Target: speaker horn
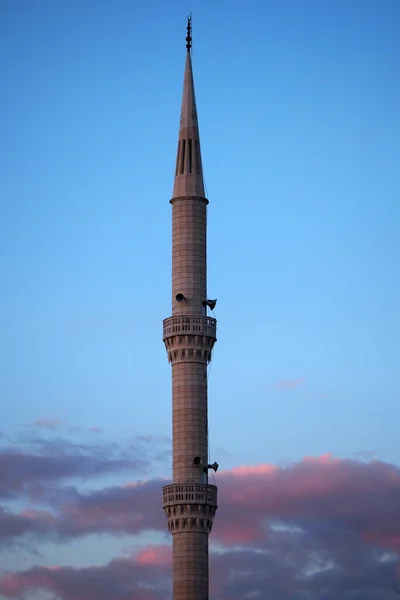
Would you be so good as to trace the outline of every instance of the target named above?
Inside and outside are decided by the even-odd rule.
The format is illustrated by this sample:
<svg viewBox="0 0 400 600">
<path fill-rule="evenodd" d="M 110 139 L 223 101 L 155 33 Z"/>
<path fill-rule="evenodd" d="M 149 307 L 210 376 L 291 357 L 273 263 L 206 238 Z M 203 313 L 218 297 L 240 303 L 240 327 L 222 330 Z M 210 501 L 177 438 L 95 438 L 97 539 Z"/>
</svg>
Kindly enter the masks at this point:
<svg viewBox="0 0 400 600">
<path fill-rule="evenodd" d="M 217 462 L 212 463 L 214 464 L 209 464 L 208 467 L 209 468 L 213 469 L 215 473 L 216 472 L 217 472 L 219 465 Z"/>
<path fill-rule="evenodd" d="M 203 302 L 204 307 L 205 306 L 207 306 L 211 309 L 209 310 L 214 310 L 215 307 L 217 303 L 217 299 L 211 300 L 212 299 L 207 299 L 207 300 Z"/>
</svg>

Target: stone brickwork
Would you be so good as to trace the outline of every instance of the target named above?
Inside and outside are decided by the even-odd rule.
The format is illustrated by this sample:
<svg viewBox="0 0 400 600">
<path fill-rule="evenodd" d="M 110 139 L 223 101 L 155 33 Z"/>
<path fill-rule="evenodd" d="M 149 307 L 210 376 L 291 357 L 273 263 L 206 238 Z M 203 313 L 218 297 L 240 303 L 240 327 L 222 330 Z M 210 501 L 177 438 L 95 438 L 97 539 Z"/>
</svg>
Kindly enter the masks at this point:
<svg viewBox="0 0 400 600">
<path fill-rule="evenodd" d="M 173 600 L 207 600 L 209 591 L 208 541 L 208 534 L 199 532 L 181 533 L 178 532 L 173 535 Z"/>
<path fill-rule="evenodd" d="M 173 206 L 172 215 L 173 224 L 172 233 L 172 315 L 202 315 L 202 302 L 207 298 L 206 278 L 206 199 L 190 198 L 177 198 L 171 201 Z M 179 292 L 185 296 L 185 300 L 181 302 L 175 302 L 176 296 Z"/>
</svg>

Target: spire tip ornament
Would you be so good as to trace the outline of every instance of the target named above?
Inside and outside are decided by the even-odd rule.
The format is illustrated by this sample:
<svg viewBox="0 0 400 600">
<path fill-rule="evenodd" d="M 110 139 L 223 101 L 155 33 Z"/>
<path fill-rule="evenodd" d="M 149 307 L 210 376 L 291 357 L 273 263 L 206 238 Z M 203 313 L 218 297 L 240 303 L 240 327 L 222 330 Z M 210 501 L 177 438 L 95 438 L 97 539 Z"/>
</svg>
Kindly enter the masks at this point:
<svg viewBox="0 0 400 600">
<path fill-rule="evenodd" d="M 189 14 L 187 18 L 187 28 L 186 47 L 188 52 L 190 52 L 192 45 L 192 38 L 191 34 L 192 30 L 192 24 L 191 26 L 192 18 L 191 13 Z"/>
</svg>

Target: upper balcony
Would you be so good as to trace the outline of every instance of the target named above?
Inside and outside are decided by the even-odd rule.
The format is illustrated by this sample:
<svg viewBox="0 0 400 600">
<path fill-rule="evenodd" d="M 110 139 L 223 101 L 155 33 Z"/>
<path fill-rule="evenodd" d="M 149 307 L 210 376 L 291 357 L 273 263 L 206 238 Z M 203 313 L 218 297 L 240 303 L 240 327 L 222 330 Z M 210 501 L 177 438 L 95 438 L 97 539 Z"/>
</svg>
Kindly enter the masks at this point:
<svg viewBox="0 0 400 600">
<path fill-rule="evenodd" d="M 217 507 L 217 487 L 209 484 L 171 484 L 163 487 L 163 504 L 164 508 L 176 504 L 205 504 Z"/>
<path fill-rule="evenodd" d="M 215 318 L 204 316 L 181 316 L 169 317 L 163 321 L 163 340 L 176 335 L 205 335 L 214 338 L 216 341 L 216 326 L 217 322 Z"/>
</svg>

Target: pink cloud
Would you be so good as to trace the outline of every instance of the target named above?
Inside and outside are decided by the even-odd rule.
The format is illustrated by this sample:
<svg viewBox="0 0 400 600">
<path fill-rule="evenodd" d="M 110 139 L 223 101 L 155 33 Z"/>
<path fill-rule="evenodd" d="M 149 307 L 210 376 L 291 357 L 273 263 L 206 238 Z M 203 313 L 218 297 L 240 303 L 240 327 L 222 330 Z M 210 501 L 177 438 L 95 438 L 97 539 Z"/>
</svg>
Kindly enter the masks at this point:
<svg viewBox="0 0 400 600">
<path fill-rule="evenodd" d="M 363 462 L 339 459 L 329 454 L 317 457 L 306 457 L 301 461 L 285 467 L 273 465 L 244 466 L 218 473 L 219 505 L 210 541 L 220 549 L 211 553 L 211 584 L 214 597 L 229 600 L 255 597 L 272 597 L 279 600 L 322 597 L 323 590 L 331 589 L 333 594 L 324 596 L 324 600 L 339 600 L 350 585 L 355 600 L 366 598 L 371 587 L 383 590 L 394 586 L 400 573 L 400 468 L 380 461 Z M 61 489 L 52 500 L 51 510 L 27 509 L 16 514 L 9 511 L 0 512 L 0 531 L 4 540 L 31 538 L 43 541 L 49 539 L 61 542 L 94 532 L 123 536 L 149 530 L 166 531 L 166 521 L 161 508 L 161 488 L 165 481 L 153 480 L 111 487 L 83 494 L 73 488 Z M 105 566 L 74 569 L 66 567 L 32 569 L 21 573 L 11 573 L 0 579 L 0 595 L 14 599 L 43 589 L 65 600 L 137 600 L 164 600 L 168 595 L 171 560 L 171 547 L 153 546 L 131 550 L 129 557 L 117 558 Z"/>
<path fill-rule="evenodd" d="M 300 386 L 304 383 L 304 379 L 302 378 L 295 378 L 297 379 L 286 380 L 282 380 L 277 383 L 277 385 L 278 389 L 285 390 L 298 388 Z"/>
<path fill-rule="evenodd" d="M 230 470 L 225 472 L 227 474 L 240 477 L 240 476 L 244 477 L 248 477 L 250 475 L 255 475 L 257 476 L 262 475 L 269 474 L 277 470 L 278 467 L 271 465 L 267 465 L 263 465 L 253 466 L 246 466 L 244 465 L 239 467 L 235 467 Z"/>
<path fill-rule="evenodd" d="M 319 590 L 319 583 L 334 589 L 340 579 L 333 565 L 339 565 L 345 579 L 361 573 L 357 586 L 367 589 L 369 572 L 381 586 L 385 578 L 393 579 L 400 563 L 400 468 L 378 461 L 343 460 L 325 453 L 318 457 L 309 457 L 284 467 L 271 464 L 241 466 L 215 474 L 219 490 L 219 506 L 211 538 L 221 553 L 214 554 L 211 569 L 219 569 L 213 580 L 214 597 L 235 600 L 259 592 L 280 600 L 278 589 L 285 590 L 282 600 L 294 594 L 293 590 Z M 58 441 L 50 444 L 39 444 L 36 455 L 22 448 L 0 450 L 1 489 L 4 493 L 19 489 L 20 497 L 32 502 L 19 512 L 0 506 L 0 542 L 5 545 L 51 541 L 61 543 L 94 533 L 125 536 L 153 530 L 167 532 L 167 523 L 161 507 L 163 480 L 133 481 L 83 493 L 73 486 L 63 487 L 65 477 L 92 476 L 107 472 L 107 460 L 120 460 L 114 446 L 110 447 L 111 459 L 107 459 L 108 445 L 102 444 L 89 448 Z M 149 546 L 132 552 L 128 558 L 119 558 L 107 565 L 89 570 L 79 570 L 61 566 L 10 574 L 0 579 L 0 596 L 17 597 L 42 588 L 66 600 L 92 600 L 98 592 L 96 581 L 118 576 L 138 599 L 144 590 L 136 587 L 144 572 L 159 579 L 148 600 L 164 600 L 166 592 L 160 592 L 170 571 L 170 547 Z M 79 593 L 71 589 L 71 579 L 78 578 L 82 587 L 89 576 L 94 578 L 93 589 Z M 326 565 L 322 575 L 304 578 L 303 573 L 315 572 L 316 556 L 318 565 Z M 120 471 L 130 458 L 122 453 L 124 463 L 113 464 Z M 43 490 L 36 498 L 32 493 L 32 484 Z"/>
<path fill-rule="evenodd" d="M 213 539 L 225 544 L 258 543 L 270 535 L 270 524 L 276 521 L 285 522 L 291 526 L 308 527 L 340 528 L 357 536 L 359 540 L 375 541 L 378 547 L 394 548 L 400 535 L 400 469 L 379 461 L 363 462 L 339 459 L 326 454 L 319 457 L 308 457 L 285 468 L 272 465 L 244 466 L 218 473 L 219 507 L 212 535 Z M 61 488 L 51 499 L 52 512 L 28 510 L 16 515 L 9 511 L 3 515 L 3 528 L 12 539 L 25 534 L 57 537 L 62 540 L 94 533 L 104 533 L 120 535 L 133 534 L 148 530 L 166 531 L 166 520 L 161 509 L 163 480 L 151 480 L 111 487 L 83 494 L 71 487 L 65 493 Z"/>
<path fill-rule="evenodd" d="M 360 546 L 350 562 L 342 561 L 339 568 L 329 567 L 331 556 L 322 548 L 317 548 L 321 552 L 320 571 L 315 566 L 314 560 L 317 549 L 304 537 L 301 546 L 296 538 L 291 545 L 285 534 L 258 548 L 229 549 L 222 553 L 210 552 L 210 588 L 212 597 L 225 600 L 240 600 L 244 598 L 271 598 L 275 600 L 323 598 L 327 600 L 338 600 L 347 597 L 357 600 L 368 598 L 390 599 L 396 584 L 396 565 L 394 561 L 385 564 L 379 561 L 371 561 Z M 170 598 L 171 548 L 162 546 L 150 546 L 138 552 L 136 556 L 115 558 L 105 565 L 81 568 L 61 567 L 52 568 L 38 567 L 20 572 L 9 573 L 0 578 L 0 595 L 9 598 L 19 598 L 36 592 L 45 591 L 65 600 L 161 600 Z M 314 573 L 306 576 L 302 575 L 305 569 L 314 565 Z"/>
<path fill-rule="evenodd" d="M 265 520 L 283 519 L 292 522 L 308 522 L 328 524 L 332 522 L 340 523 L 343 528 L 357 533 L 360 538 L 364 535 L 386 534 L 390 532 L 392 540 L 400 531 L 400 471 L 398 467 L 377 461 L 373 461 L 369 463 L 337 459 L 328 454 L 317 458 L 308 457 L 300 462 L 285 468 L 267 466 L 266 470 L 242 467 L 240 471 L 240 482 L 236 482 L 236 473 L 222 472 L 218 478 L 220 503 L 225 507 L 218 514 L 214 535 L 223 538 L 225 531 L 229 531 L 229 524 L 240 519 L 240 514 L 245 515 L 251 514 L 255 539 L 265 531 Z"/>
<path fill-rule="evenodd" d="M 140 565 L 145 565 L 170 566 L 172 562 L 172 557 L 171 548 L 167 546 L 149 546 L 139 551 L 136 556 L 136 563 Z"/>
<path fill-rule="evenodd" d="M 88 431 L 92 431 L 90 432 L 98 434 L 100 433 L 103 433 L 103 429 L 99 427 L 93 426 L 88 428 Z"/>
</svg>

